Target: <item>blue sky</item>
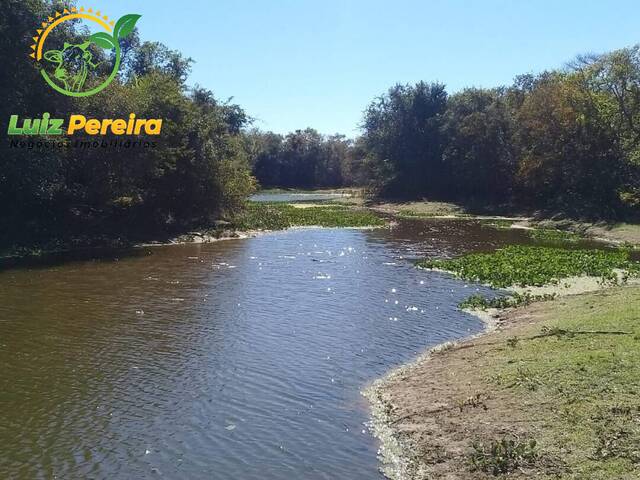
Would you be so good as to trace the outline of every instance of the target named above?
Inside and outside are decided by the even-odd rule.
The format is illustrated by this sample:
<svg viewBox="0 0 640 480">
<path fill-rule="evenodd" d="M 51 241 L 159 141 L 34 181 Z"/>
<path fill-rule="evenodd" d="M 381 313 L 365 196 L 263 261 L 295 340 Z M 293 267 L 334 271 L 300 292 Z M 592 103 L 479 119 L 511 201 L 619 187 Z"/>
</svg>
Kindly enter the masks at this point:
<svg viewBox="0 0 640 480">
<path fill-rule="evenodd" d="M 493 86 L 509 83 L 517 74 L 559 67 L 579 53 L 603 52 L 640 42 L 640 1 L 622 0 L 608 2 L 601 0 L 484 0 L 405 0 L 313 0 L 187 0 L 183 1 L 143 0 L 110 0 L 104 5 L 86 5 L 100 8 L 112 18 L 135 12 L 143 15 L 138 25 L 143 39 L 160 41 L 196 60 L 189 83 L 209 87 L 221 100 L 232 96 L 256 121 L 256 126 L 281 133 L 310 126 L 324 133 L 343 133 L 349 136 L 357 135 L 362 112 L 370 101 L 396 83 L 437 80 L 445 83 L 451 93 L 467 86 Z"/>
</svg>

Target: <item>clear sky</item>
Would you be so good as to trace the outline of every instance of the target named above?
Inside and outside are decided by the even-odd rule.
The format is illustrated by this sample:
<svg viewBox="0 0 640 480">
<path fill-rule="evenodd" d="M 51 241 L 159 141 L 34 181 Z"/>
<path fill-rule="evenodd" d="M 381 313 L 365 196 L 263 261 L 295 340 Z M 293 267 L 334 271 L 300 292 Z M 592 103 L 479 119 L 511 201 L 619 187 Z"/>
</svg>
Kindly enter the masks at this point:
<svg viewBox="0 0 640 480">
<path fill-rule="evenodd" d="M 324 133 L 343 133 L 349 136 L 356 136 L 363 110 L 370 101 L 396 83 L 437 80 L 446 84 L 450 93 L 467 86 L 495 86 L 508 83 L 518 74 L 559 67 L 579 53 L 601 52 L 640 43 L 640 1 L 636 0 L 482 0 L 342 0 L 183 0 L 109 0 L 103 4 L 81 4 L 100 8 L 112 18 L 131 12 L 142 14 L 138 26 L 143 39 L 160 41 L 196 60 L 189 83 L 209 87 L 221 100 L 231 96 L 255 119 L 258 127 L 281 133 L 310 126 Z"/>
</svg>

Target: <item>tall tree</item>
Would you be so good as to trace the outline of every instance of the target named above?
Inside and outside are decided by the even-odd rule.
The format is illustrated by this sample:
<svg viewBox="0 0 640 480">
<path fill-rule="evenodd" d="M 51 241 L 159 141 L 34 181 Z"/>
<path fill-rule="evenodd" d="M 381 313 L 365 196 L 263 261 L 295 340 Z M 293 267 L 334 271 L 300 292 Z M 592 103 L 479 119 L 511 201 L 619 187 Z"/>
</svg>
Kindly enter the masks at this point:
<svg viewBox="0 0 640 480">
<path fill-rule="evenodd" d="M 442 153 L 445 146 L 442 130 L 443 116 L 446 109 L 447 95 L 443 84 L 419 82 L 415 85 L 395 85 L 384 95 L 378 98 L 366 109 L 363 122 L 364 140 L 369 154 L 378 166 L 375 171 L 382 178 L 377 178 L 378 187 L 384 194 L 407 196 L 444 194 Z"/>
</svg>

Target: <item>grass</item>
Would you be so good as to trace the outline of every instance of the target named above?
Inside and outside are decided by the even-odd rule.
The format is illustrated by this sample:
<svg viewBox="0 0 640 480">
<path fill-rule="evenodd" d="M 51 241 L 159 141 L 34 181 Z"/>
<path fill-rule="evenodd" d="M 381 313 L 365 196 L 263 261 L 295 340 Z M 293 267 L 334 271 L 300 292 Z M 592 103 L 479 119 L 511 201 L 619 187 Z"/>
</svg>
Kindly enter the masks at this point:
<svg viewBox="0 0 640 480">
<path fill-rule="evenodd" d="M 477 470 L 497 476 L 503 474 L 507 474 L 533 463 L 537 459 L 536 440 L 523 441 L 506 437 L 499 440 L 492 441 L 487 445 L 479 443 L 473 443 L 474 450 L 471 456 L 471 462 L 472 470 Z"/>
<path fill-rule="evenodd" d="M 520 339 L 512 348 L 505 348 L 501 343 L 490 347 L 486 364 L 491 365 L 485 374 L 496 391 L 496 398 L 506 395 L 514 396 L 517 404 L 525 411 L 529 410 L 545 426 L 537 432 L 538 443 L 548 453 L 562 460 L 565 467 L 561 478 L 613 480 L 639 478 L 640 466 L 640 350 L 640 288 L 619 288 L 611 291 L 568 298 L 563 303 L 553 302 L 541 307 L 543 322 L 523 327 L 517 332 Z M 563 335 L 540 335 L 541 332 L 565 332 Z"/>
<path fill-rule="evenodd" d="M 343 205 L 325 205 L 321 207 L 298 208 L 284 203 L 267 203 L 249 202 L 244 210 L 232 220 L 233 226 L 240 230 L 280 230 L 296 226 L 347 227 L 358 227 L 381 226 L 385 224 L 382 218 L 368 210 L 351 209 Z"/>
<path fill-rule="evenodd" d="M 459 217 L 468 216 L 462 207 L 451 203 L 431 201 L 424 201 L 402 202 L 384 202 L 377 205 L 377 209 L 390 213 L 402 218 L 428 218 L 442 216 L 454 216 Z"/>
<path fill-rule="evenodd" d="M 614 269 L 622 269 L 628 271 L 633 275 L 640 273 L 640 264 L 630 260 L 629 250 L 591 250 L 525 246 L 509 246 L 490 253 L 474 253 L 453 259 L 437 260 L 427 259 L 417 263 L 418 267 L 440 269 L 448 271 L 466 280 L 484 283 L 497 288 L 513 286 L 540 286 L 557 283 L 563 278 L 585 275 L 599 277 L 607 281 L 614 281 L 618 278 Z"/>
</svg>

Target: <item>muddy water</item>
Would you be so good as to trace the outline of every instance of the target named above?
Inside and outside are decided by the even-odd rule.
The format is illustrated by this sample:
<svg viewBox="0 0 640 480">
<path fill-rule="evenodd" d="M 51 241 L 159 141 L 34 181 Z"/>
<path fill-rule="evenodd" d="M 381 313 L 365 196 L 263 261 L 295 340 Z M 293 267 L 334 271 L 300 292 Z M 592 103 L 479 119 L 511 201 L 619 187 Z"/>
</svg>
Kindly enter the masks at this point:
<svg viewBox="0 0 640 480">
<path fill-rule="evenodd" d="M 379 478 L 375 441 L 366 429 L 367 407 L 359 392 L 370 381 L 429 346 L 478 331 L 481 323 L 456 309 L 457 302 L 480 288 L 443 275 L 414 269 L 411 260 L 422 255 L 447 256 L 524 240 L 523 233 L 489 230 L 465 221 L 402 222 L 395 230 L 298 230 L 212 244 L 145 248 L 136 256 L 7 270 L 0 274 L 0 478 L 36 478 L 345 479 Z"/>
</svg>

